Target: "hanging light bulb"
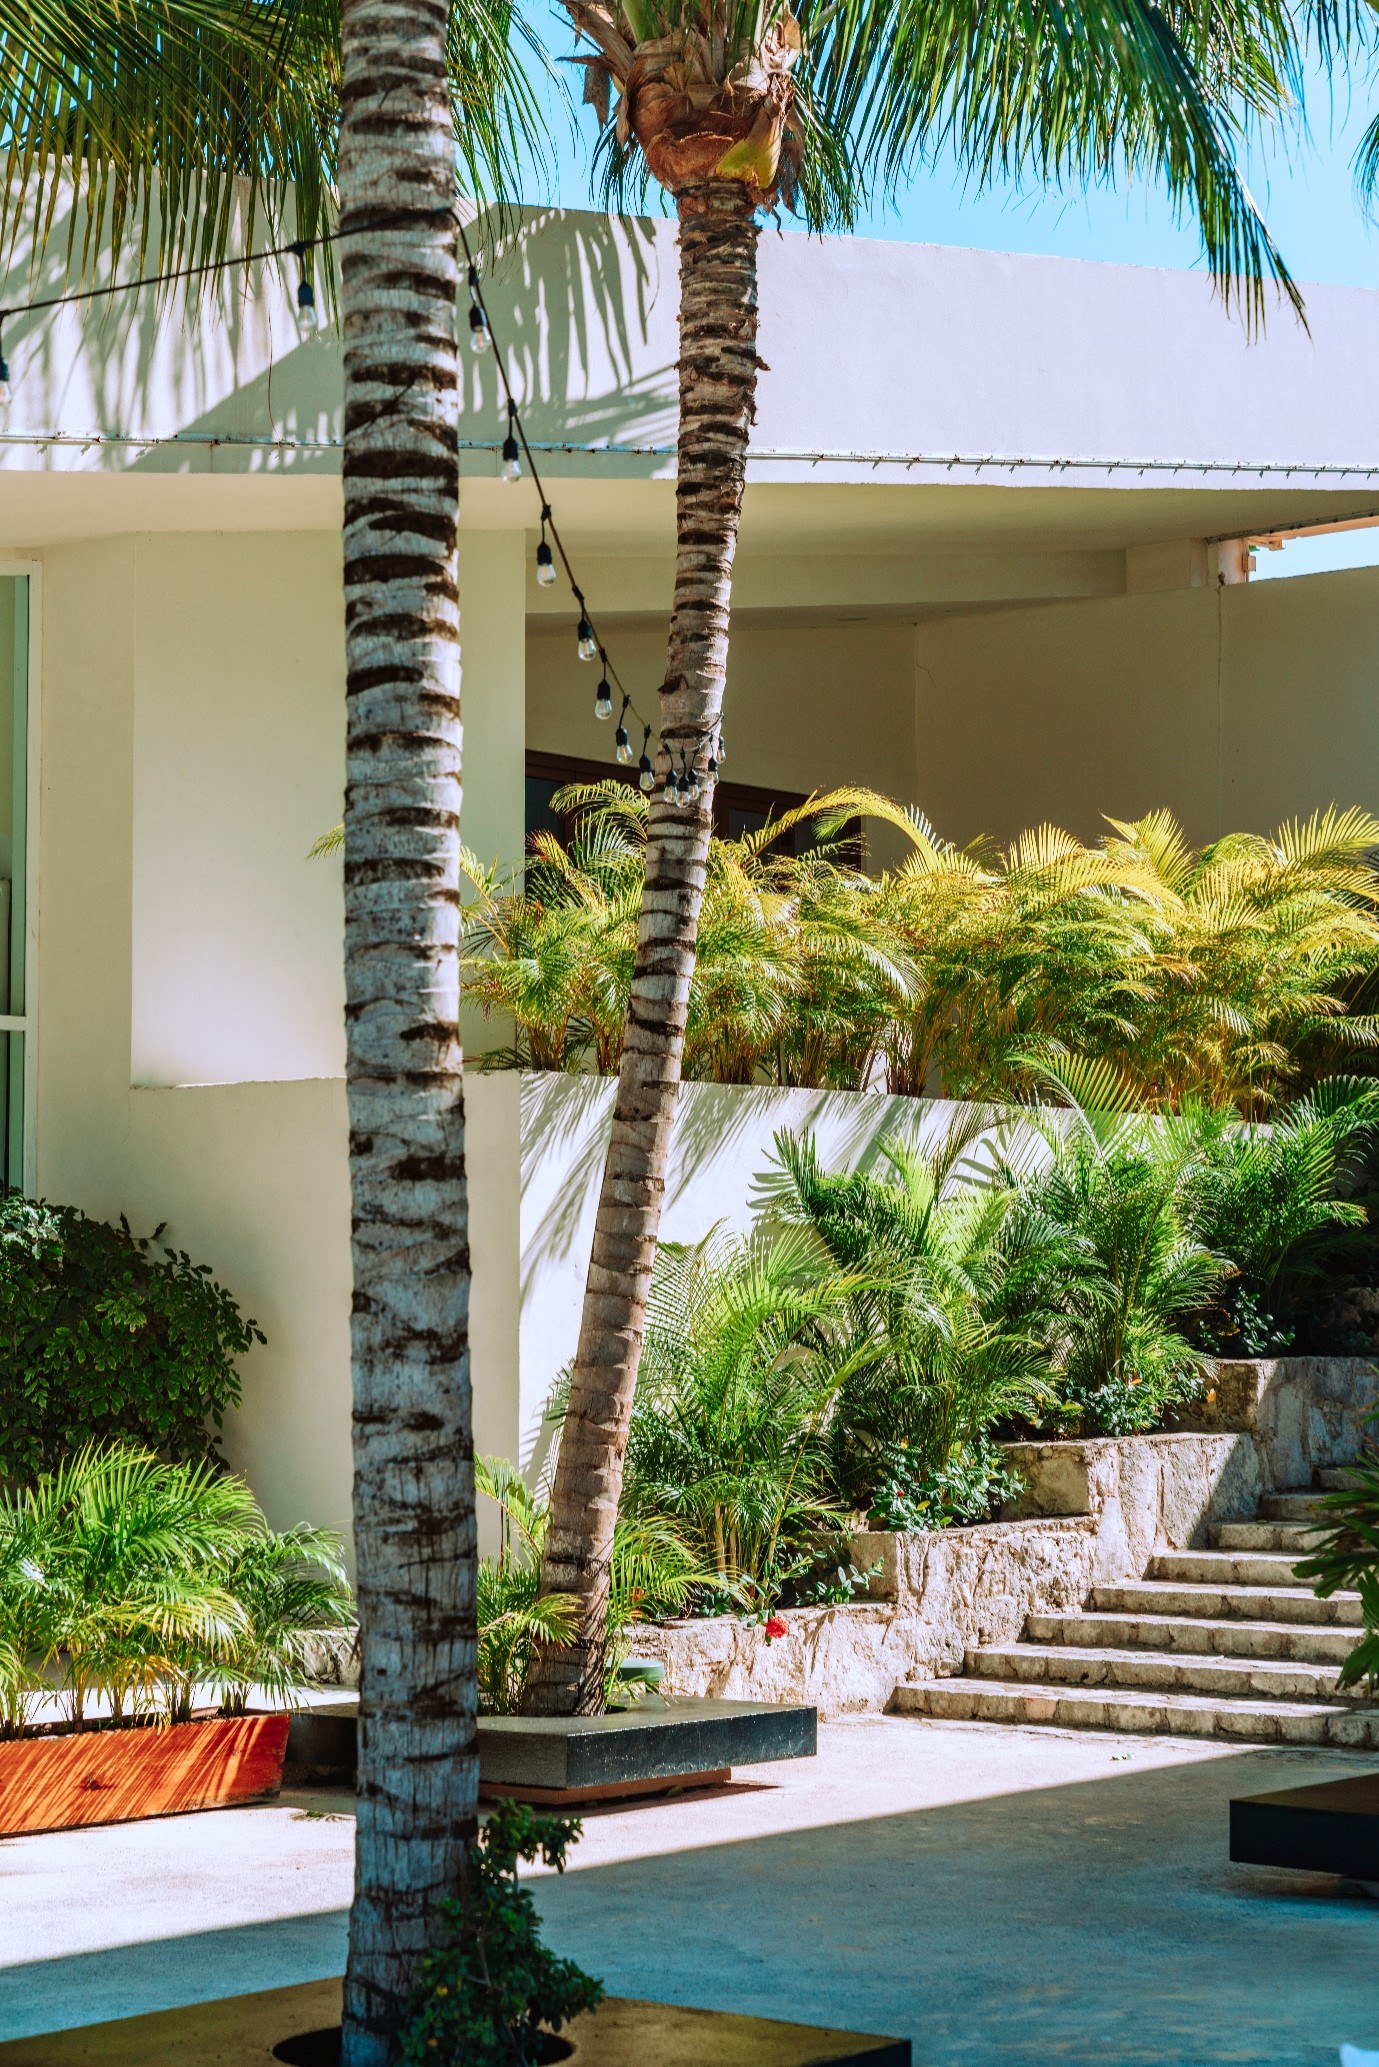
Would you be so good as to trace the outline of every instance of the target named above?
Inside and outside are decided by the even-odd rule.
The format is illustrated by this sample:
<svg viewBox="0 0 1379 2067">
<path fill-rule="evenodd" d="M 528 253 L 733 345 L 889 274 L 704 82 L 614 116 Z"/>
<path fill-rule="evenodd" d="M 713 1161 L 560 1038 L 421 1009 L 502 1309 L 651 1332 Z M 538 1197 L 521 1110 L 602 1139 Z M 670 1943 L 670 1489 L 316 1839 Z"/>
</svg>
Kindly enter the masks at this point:
<svg viewBox="0 0 1379 2067">
<path fill-rule="evenodd" d="M 521 477 L 521 455 L 516 433 L 516 408 L 514 402 L 508 401 L 508 431 L 501 448 L 502 478 L 509 482 L 515 482 Z"/>
<path fill-rule="evenodd" d="M 692 801 L 692 793 L 689 775 L 683 766 L 677 784 L 677 802 L 684 808 L 688 808 Z"/>
<path fill-rule="evenodd" d="M 471 304 L 469 312 L 470 348 L 473 353 L 481 354 L 489 349 L 491 338 L 485 313 L 478 299 L 478 277 L 476 267 L 471 264 L 468 269 L 468 283 L 471 295 Z"/>
<path fill-rule="evenodd" d="M 645 793 L 650 793 L 656 783 L 653 765 L 647 750 L 652 730 L 648 725 L 644 730 L 644 742 L 638 765 L 639 769 L 638 778 L 640 789 Z"/>
<path fill-rule="evenodd" d="M 577 630 L 577 651 L 579 659 L 587 662 L 598 658 L 600 650 L 592 625 L 586 614 L 582 611 Z M 611 715 L 611 700 L 609 710 L 599 715 Z"/>
<path fill-rule="evenodd" d="M 706 778 L 711 783 L 716 781 L 718 768 L 718 762 L 711 747 L 706 764 Z"/>
<path fill-rule="evenodd" d="M 663 798 L 665 803 L 672 806 L 678 806 L 680 800 L 678 790 L 677 779 L 673 766 L 668 764 L 663 791 Z"/>
<path fill-rule="evenodd" d="M 697 768 L 691 763 L 686 777 L 682 772 L 682 779 L 685 784 L 687 801 L 692 804 L 698 803 L 701 792 L 700 783 Z"/>
<path fill-rule="evenodd" d="M 552 549 L 546 537 L 546 525 L 551 516 L 549 505 L 544 505 L 541 514 L 542 535 L 535 554 L 537 583 L 544 587 L 552 586 L 557 578 Z"/>
<path fill-rule="evenodd" d="M 608 720 L 613 714 L 613 704 L 611 688 L 606 675 L 600 680 L 595 699 L 595 717 L 600 720 Z"/>
<path fill-rule="evenodd" d="M 297 289 L 296 304 L 296 321 L 299 337 L 304 345 L 310 345 L 320 333 L 320 318 L 311 281 L 303 274 Z"/>
<path fill-rule="evenodd" d="M 720 764 L 726 760 L 726 750 L 723 735 L 721 729 L 718 735 L 716 754 L 717 763 Z"/>
<path fill-rule="evenodd" d="M 628 764 L 632 761 L 632 748 L 626 725 L 626 717 L 631 699 L 625 692 L 615 735 L 615 755 L 619 763 Z"/>
</svg>

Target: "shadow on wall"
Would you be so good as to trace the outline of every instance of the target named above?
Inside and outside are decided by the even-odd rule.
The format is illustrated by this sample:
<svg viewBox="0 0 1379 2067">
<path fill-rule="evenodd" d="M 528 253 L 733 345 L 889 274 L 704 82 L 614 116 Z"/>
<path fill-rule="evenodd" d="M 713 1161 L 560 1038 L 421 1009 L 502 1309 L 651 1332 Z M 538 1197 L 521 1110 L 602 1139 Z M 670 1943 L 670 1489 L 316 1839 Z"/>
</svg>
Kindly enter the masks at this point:
<svg viewBox="0 0 1379 2067">
<path fill-rule="evenodd" d="M 300 344 L 294 318 L 296 263 L 290 259 L 221 273 L 194 285 L 188 301 L 150 290 L 8 320 L 5 337 L 17 394 L 11 427 L 190 438 L 301 439 L 332 443 L 341 435 L 341 365 L 336 333 L 307 348 Z M 508 228 L 483 217 L 470 233 L 484 250 L 485 292 L 533 442 L 673 444 L 677 417 L 674 224 L 528 209 Z M 32 267 L 32 236 L 22 235 L 9 270 L 15 300 L 59 294 L 75 283 L 87 225 L 84 212 L 68 209 L 57 220 L 40 262 Z M 466 354 L 461 437 L 483 441 L 501 436 L 503 406 L 494 357 Z M 99 453 L 94 464 L 143 473 L 185 467 L 187 454 L 113 446 Z M 275 470 L 335 471 L 338 457 L 329 451 L 273 454 Z M 259 247 L 283 237 L 260 213 L 251 240 Z M 664 462 L 651 458 L 623 463 L 637 473 L 653 473 Z M 243 247 L 248 226 L 241 193 L 235 240 Z M 85 268 L 87 282 L 109 277 L 104 260 Z M 131 258 L 120 269 L 129 278 L 140 269 Z"/>
</svg>

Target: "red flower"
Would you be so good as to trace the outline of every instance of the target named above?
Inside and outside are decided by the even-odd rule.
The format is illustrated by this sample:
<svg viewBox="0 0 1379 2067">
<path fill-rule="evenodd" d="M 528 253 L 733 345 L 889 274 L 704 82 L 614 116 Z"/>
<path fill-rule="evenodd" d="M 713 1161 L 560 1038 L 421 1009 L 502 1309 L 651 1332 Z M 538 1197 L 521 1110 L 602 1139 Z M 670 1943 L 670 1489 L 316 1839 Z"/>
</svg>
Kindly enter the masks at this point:
<svg viewBox="0 0 1379 2067">
<path fill-rule="evenodd" d="M 787 1634 L 787 1623 L 778 1615 L 773 1615 L 765 1622 L 765 1634 L 768 1641 L 783 1637 Z"/>
</svg>

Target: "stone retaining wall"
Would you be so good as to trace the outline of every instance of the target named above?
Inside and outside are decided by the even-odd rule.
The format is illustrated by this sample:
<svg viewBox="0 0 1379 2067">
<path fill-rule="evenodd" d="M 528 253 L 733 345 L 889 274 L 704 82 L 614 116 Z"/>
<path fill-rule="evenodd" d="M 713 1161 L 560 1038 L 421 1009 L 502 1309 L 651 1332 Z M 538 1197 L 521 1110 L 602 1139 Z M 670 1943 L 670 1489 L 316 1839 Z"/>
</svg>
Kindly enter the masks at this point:
<svg viewBox="0 0 1379 2067">
<path fill-rule="evenodd" d="M 1265 1492 L 1308 1485 L 1315 1470 L 1351 1460 L 1360 1448 L 1364 1416 L 1379 1400 L 1379 1379 L 1372 1365 L 1356 1359 L 1281 1359 L 1220 1366 L 1213 1399 L 1194 1419 L 1197 1427 L 1149 1436 L 1011 1445 L 1008 1452 L 1026 1475 L 1027 1493 L 1003 1521 L 978 1527 L 898 1534 L 867 1532 L 854 1539 L 854 1559 L 862 1570 L 880 1564 L 865 1601 L 844 1607 L 784 1610 L 787 1635 L 770 1643 L 759 1624 L 732 1617 L 685 1621 L 637 1631 L 636 1652 L 664 1660 L 669 1693 L 816 1703 L 823 1718 L 885 1708 L 903 1679 L 960 1671 L 967 1647 L 1015 1641 L 1031 1613 L 1054 1613 L 1079 1607 L 1093 1585 L 1140 1577 L 1156 1549 L 1200 1546 L 1213 1522 L 1251 1518 Z"/>
</svg>

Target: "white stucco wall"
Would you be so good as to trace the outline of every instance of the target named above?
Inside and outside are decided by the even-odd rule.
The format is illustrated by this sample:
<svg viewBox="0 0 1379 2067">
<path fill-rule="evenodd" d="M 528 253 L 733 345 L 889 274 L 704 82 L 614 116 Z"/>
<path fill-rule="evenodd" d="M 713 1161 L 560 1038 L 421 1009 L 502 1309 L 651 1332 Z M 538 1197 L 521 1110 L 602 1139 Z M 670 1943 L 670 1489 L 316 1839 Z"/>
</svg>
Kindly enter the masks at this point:
<svg viewBox="0 0 1379 2067">
<path fill-rule="evenodd" d="M 1254 585 L 1176 590 L 936 619 L 918 626 L 917 752 L 919 801 L 941 831 L 961 843 L 981 834 L 1004 839 L 1047 819 L 1089 838 L 1102 832 L 1102 812 L 1126 818 L 1168 805 L 1195 842 L 1232 830 L 1270 831 L 1286 819 L 1332 805 L 1379 807 L 1379 708 L 1374 689 L 1379 612 L 1379 569 L 1358 569 Z"/>
</svg>

